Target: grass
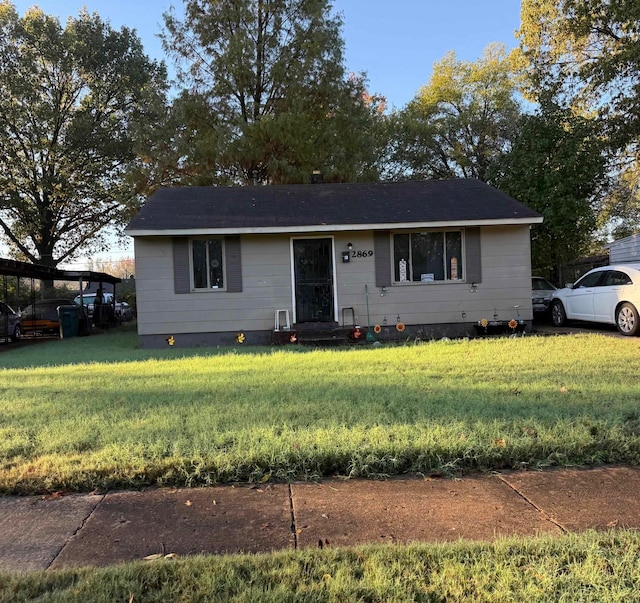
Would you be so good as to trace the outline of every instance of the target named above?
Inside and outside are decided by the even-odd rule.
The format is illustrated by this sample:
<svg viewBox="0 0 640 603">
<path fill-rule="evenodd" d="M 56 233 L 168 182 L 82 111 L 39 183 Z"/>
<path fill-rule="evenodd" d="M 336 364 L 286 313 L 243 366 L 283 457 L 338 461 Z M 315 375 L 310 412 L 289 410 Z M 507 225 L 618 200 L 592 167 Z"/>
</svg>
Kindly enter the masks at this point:
<svg viewBox="0 0 640 603">
<path fill-rule="evenodd" d="M 612 463 L 640 464 L 640 381 L 630 377 L 640 351 L 640 340 L 591 335 L 564 337 L 472 340 L 330 350 L 296 348 L 180 349 L 141 350 L 134 332 L 118 332 L 92 337 L 54 341 L 0 353 L 0 492 L 17 493 L 156 485 L 195 485 L 238 481 L 314 479 L 331 474 L 374 477 L 405 473 L 453 474 L 479 470 Z"/>
<path fill-rule="evenodd" d="M 82 569 L 0 575 L 0 602 L 45 601 L 50 603 L 79 601 L 182 602 L 202 601 L 213 602 L 309 602 L 342 601 L 380 602 L 384 601 L 487 602 L 525 601 L 530 602 L 588 602 L 637 601 L 640 590 L 640 533 L 630 530 L 605 533 L 589 532 L 558 537 L 510 538 L 488 543 L 423 544 L 402 546 L 373 546 L 343 549 L 288 551 L 265 555 L 198 557 L 168 561 L 140 562 L 101 569 Z"/>
</svg>

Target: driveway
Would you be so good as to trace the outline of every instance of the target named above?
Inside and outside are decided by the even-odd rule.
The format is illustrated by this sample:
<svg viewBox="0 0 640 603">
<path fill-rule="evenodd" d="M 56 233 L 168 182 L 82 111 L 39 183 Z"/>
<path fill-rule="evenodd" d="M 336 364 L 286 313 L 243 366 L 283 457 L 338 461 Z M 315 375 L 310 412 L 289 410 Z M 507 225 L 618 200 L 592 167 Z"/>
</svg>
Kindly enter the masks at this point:
<svg viewBox="0 0 640 603">
<path fill-rule="evenodd" d="M 606 324 L 582 322 L 575 321 L 564 327 L 556 327 L 549 321 L 534 319 L 532 326 L 531 334 L 546 335 L 564 335 L 589 333 L 607 335 L 624 339 L 626 336 L 621 335 L 615 326 Z"/>
</svg>

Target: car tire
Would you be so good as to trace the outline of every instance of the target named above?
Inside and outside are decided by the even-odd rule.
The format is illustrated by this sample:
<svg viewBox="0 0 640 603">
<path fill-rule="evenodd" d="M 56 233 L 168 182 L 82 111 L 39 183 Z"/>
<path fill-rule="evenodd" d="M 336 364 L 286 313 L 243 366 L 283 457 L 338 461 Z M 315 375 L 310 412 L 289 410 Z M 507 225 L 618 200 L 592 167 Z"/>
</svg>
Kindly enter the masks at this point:
<svg viewBox="0 0 640 603">
<path fill-rule="evenodd" d="M 16 325 L 14 331 L 13 335 L 9 336 L 12 342 L 17 342 L 21 340 L 22 334 L 20 325 Z"/>
<path fill-rule="evenodd" d="M 640 331 L 640 317 L 636 308 L 631 303 L 625 302 L 619 306 L 616 312 L 616 325 L 620 334 L 627 336 L 636 336 Z"/>
<path fill-rule="evenodd" d="M 564 308 L 562 302 L 555 300 L 551 306 L 551 317 L 553 324 L 557 327 L 561 327 L 566 325 L 567 321 L 566 313 Z"/>
</svg>

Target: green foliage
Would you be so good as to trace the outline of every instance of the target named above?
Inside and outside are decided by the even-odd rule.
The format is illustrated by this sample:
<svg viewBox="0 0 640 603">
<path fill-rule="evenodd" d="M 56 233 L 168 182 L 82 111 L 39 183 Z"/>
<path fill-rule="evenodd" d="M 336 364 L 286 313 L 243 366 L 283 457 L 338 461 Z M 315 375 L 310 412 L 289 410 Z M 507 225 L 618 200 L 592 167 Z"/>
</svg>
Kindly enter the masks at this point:
<svg viewBox="0 0 640 603">
<path fill-rule="evenodd" d="M 550 275 L 555 268 L 581 256 L 588 248 L 596 227 L 596 199 L 605 182 L 605 163 L 597 122 L 574 115 L 571 110 L 565 110 L 546 102 L 536 114 L 523 116 L 518 125 L 518 133 L 513 142 L 510 152 L 503 157 L 492 177 L 493 182 L 502 190 L 543 215 L 545 222 L 532 228 L 532 265 L 537 272 Z"/>
<path fill-rule="evenodd" d="M 58 20 L 33 7 L 21 18 L 8 0 L 0 3 L 0 53 L 3 58 L 0 69 L 0 228 L 17 257 L 51 266 L 73 258 L 81 251 L 99 248 L 102 242 L 100 234 L 107 225 L 120 224 L 126 220 L 137 200 L 126 177 L 128 167 L 135 157 L 135 131 L 153 118 L 151 108 L 161 101 L 166 84 L 164 67 L 148 60 L 135 33 L 125 27 L 116 32 L 95 14 L 82 13 L 63 27 Z"/>
<path fill-rule="evenodd" d="M 180 125 L 175 142 L 177 164 L 176 171 L 181 182 L 198 184 L 250 182 L 255 181 L 276 184 L 308 181 L 313 170 L 322 170 L 327 180 L 376 179 L 375 126 L 385 104 L 382 99 L 367 94 L 363 76 L 345 77 L 340 18 L 331 14 L 331 4 L 326 0 L 238 0 L 220 2 L 188 0 L 182 22 L 171 13 L 165 15 L 166 31 L 163 38 L 165 50 L 176 59 L 181 82 L 188 86 L 176 101 L 172 118 Z"/>
<path fill-rule="evenodd" d="M 257 481 L 269 473 L 274 480 L 315 479 L 324 475 L 375 477 L 411 472 L 456 474 L 467 471 L 612 462 L 640 463 L 640 435 L 636 426 L 640 385 L 628 377 L 628 367 L 639 354 L 636 339 L 617 340 L 602 336 L 437 342 L 407 347 L 358 348 L 345 351 L 290 349 L 139 350 L 135 332 L 63 340 L 3 352 L 0 374 L 0 492 L 25 492 L 144 486 L 150 484 L 192 485 L 239 481 Z"/>
<path fill-rule="evenodd" d="M 537 99 L 542 91 L 552 91 L 564 95 L 577 106 L 600 108 L 618 142 L 636 141 L 640 130 L 640 87 L 638 76 L 640 69 L 640 6 L 636 0 L 523 0 L 521 13 L 522 23 L 519 32 L 521 65 L 526 71 L 529 82 L 534 86 L 529 90 Z"/>
<path fill-rule="evenodd" d="M 0 574 L 0 600 L 15 603 L 40 600 L 49 602 L 88 601 L 109 603 L 113 601 L 159 602 L 176 601 L 241 602 L 418 601 L 477 602 L 498 603 L 510 601 L 545 602 L 552 601 L 580 601 L 592 603 L 636 600 L 639 576 L 640 535 L 631 529 L 605 533 L 588 532 L 563 536 L 515 537 L 498 539 L 492 543 L 462 542 L 441 544 L 419 544 L 297 550 L 255 555 L 198 556 L 180 560 L 129 563 L 101 569 L 87 568 Z"/>
<path fill-rule="evenodd" d="M 615 178 L 613 187 L 603 198 L 599 223 L 601 230 L 619 237 L 640 227 L 638 204 L 640 136 L 640 3 L 634 0 L 523 0 L 521 9 L 520 48 L 514 57 L 523 76 L 521 83 L 530 100 L 551 98 L 558 104 L 571 107 L 576 113 L 601 120 L 601 133 L 609 148 L 609 171 Z"/>
<path fill-rule="evenodd" d="M 516 96 L 516 90 L 508 56 L 502 45 L 489 45 L 477 62 L 457 61 L 455 53 L 450 52 L 435 65 L 430 82 L 422 87 L 415 99 L 397 115 L 397 136 L 394 142 L 396 148 L 393 159 L 399 166 L 398 172 L 416 178 L 474 177 L 487 182 L 491 166 L 508 149 L 520 111 Z"/>
</svg>

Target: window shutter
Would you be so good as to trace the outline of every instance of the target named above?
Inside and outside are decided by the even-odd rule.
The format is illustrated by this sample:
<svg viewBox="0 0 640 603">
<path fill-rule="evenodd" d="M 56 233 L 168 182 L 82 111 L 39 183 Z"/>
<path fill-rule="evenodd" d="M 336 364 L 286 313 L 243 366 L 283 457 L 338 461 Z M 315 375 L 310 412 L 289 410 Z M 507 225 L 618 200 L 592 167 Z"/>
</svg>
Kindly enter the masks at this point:
<svg viewBox="0 0 640 603">
<path fill-rule="evenodd" d="M 185 294 L 190 293 L 190 274 L 189 251 L 189 245 L 187 237 L 183 238 L 173 238 L 173 262 L 174 290 L 176 294 Z"/>
<path fill-rule="evenodd" d="M 226 273 L 226 290 L 229 292 L 242 292 L 242 278 L 241 251 L 240 236 L 227 236 L 225 239 Z"/>
<path fill-rule="evenodd" d="M 390 235 L 389 231 L 376 231 L 374 234 L 374 249 L 375 271 L 375 281 L 376 287 L 388 287 L 392 285 L 391 262 L 391 256 Z"/>
<path fill-rule="evenodd" d="M 480 227 L 474 227 L 465 229 L 466 264 L 466 281 L 470 283 L 474 282 L 478 283 L 482 282 L 481 261 L 481 231 Z"/>
</svg>

